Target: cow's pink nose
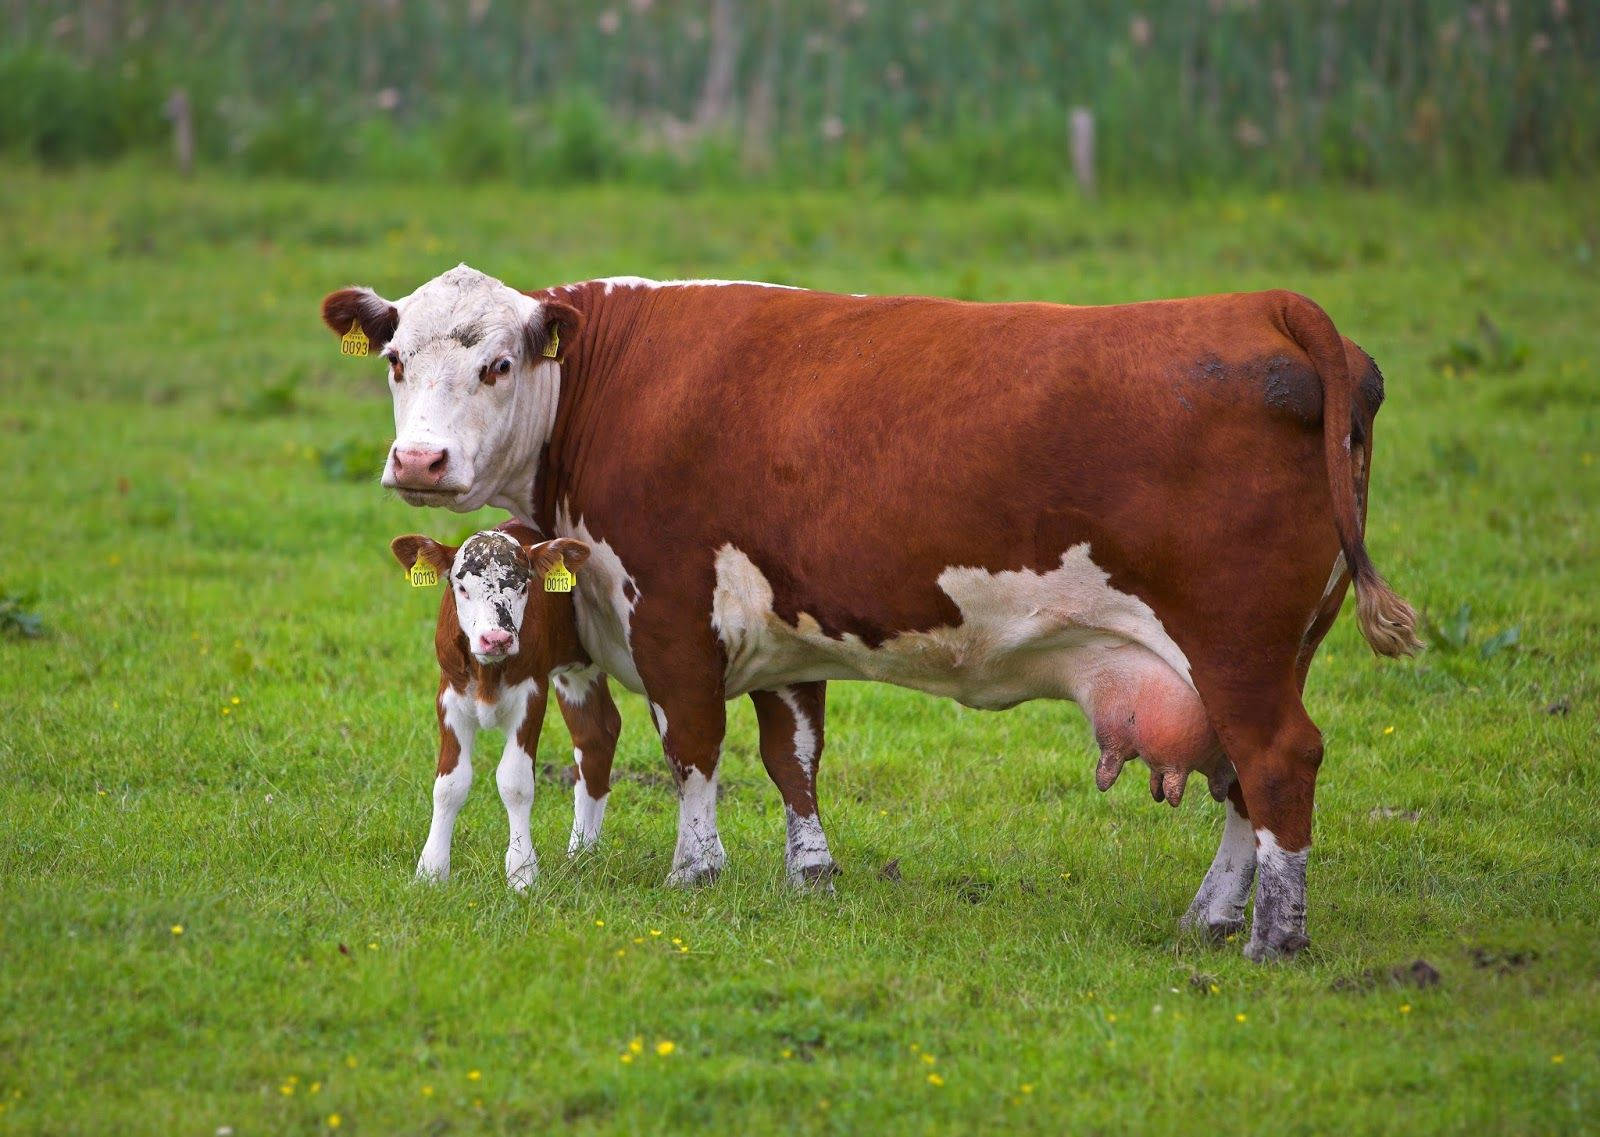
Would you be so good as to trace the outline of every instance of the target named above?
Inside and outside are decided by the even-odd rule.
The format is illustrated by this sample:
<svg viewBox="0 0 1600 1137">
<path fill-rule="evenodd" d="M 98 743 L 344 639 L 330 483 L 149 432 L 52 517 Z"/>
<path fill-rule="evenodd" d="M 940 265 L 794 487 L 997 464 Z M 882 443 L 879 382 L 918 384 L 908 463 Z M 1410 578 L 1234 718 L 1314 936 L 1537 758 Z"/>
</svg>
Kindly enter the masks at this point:
<svg viewBox="0 0 1600 1137">
<path fill-rule="evenodd" d="M 501 629 L 493 629 L 480 634 L 481 651 L 486 654 L 502 653 L 508 649 L 512 639 L 512 633 Z"/>
<path fill-rule="evenodd" d="M 395 485 L 402 488 L 429 489 L 439 485 L 445 474 L 448 464 L 448 452 L 443 449 L 406 449 L 396 448 L 391 455 Z"/>
</svg>

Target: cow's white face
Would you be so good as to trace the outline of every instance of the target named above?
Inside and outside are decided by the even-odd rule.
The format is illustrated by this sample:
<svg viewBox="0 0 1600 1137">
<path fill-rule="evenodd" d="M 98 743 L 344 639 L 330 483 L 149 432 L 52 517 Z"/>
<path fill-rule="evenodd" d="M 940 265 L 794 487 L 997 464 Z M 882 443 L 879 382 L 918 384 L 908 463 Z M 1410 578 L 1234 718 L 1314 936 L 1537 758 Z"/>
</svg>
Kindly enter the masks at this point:
<svg viewBox="0 0 1600 1137">
<path fill-rule="evenodd" d="M 565 305 L 541 303 L 466 265 L 457 266 L 392 304 L 368 289 L 348 289 L 330 295 L 324 302 L 324 318 L 337 333 L 358 320 L 388 363 L 396 430 L 381 480 L 410 504 L 441 506 L 464 512 L 492 503 L 525 515 L 530 502 L 540 454 L 553 428 L 561 375 L 558 361 L 543 355 L 553 325 L 575 324 L 576 313 Z"/>
</svg>

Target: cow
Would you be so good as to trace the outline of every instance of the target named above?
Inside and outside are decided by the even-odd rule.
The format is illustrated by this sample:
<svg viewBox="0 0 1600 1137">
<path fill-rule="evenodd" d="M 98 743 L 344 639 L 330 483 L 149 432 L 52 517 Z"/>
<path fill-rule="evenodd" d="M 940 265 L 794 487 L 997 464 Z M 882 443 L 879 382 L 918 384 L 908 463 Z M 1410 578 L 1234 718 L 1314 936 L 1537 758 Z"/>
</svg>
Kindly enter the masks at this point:
<svg viewBox="0 0 1600 1137">
<path fill-rule="evenodd" d="M 1380 655 L 1417 651 L 1414 612 L 1380 576 L 1362 541 L 1374 421 L 1384 390 L 1378 367 L 1311 299 L 1285 290 L 1093 307 L 843 295 L 748 282 L 605 278 L 524 293 L 463 264 L 394 302 L 362 287 L 329 293 L 321 314 L 336 335 L 360 331 L 387 361 L 397 431 L 381 479 L 407 503 L 465 510 L 497 505 L 548 534 L 583 540 L 593 552 L 577 593 L 578 636 L 598 667 L 647 699 L 679 788 L 679 831 L 670 881 L 688 884 L 713 878 L 726 862 L 716 823 L 716 784 L 728 700 L 747 693 L 757 708 L 761 755 L 787 806 L 787 874 L 799 884 L 823 881 L 836 871 L 816 805 L 827 679 L 882 680 L 997 710 L 1036 697 L 1074 700 L 1086 713 L 1103 748 L 1096 780 L 1105 785 L 1135 751 L 1153 767 L 1153 793 L 1177 801 L 1188 770 L 1205 770 L 1228 804 L 1219 850 L 1181 924 L 1222 940 L 1241 930 L 1252 883 L 1256 900 L 1245 955 L 1256 961 L 1292 955 L 1305 946 L 1305 883 L 1322 738 L 1300 698 L 1311 660 L 1353 583 L 1359 630 Z"/>
<path fill-rule="evenodd" d="M 573 857 L 597 844 L 609 794 L 610 772 L 621 721 L 604 679 L 579 643 L 571 594 L 537 587 L 554 567 L 577 571 L 589 557 L 588 546 L 570 539 L 542 541 L 524 525 L 514 522 L 474 534 L 456 548 L 419 534 L 400 535 L 391 542 L 392 555 L 409 571 L 419 566 L 444 582 L 433 642 L 440 672 L 435 708 L 440 739 L 430 829 L 416 868 L 418 880 L 440 882 L 448 880 L 454 822 L 472 786 L 472 748 L 479 728 L 503 727 L 507 738 L 495 778 L 510 822 L 505 874 L 510 888 L 524 892 L 539 872 L 530 830 L 535 754 L 546 706 L 547 684 L 554 685 L 575 746 L 574 820 L 567 853 Z"/>
</svg>

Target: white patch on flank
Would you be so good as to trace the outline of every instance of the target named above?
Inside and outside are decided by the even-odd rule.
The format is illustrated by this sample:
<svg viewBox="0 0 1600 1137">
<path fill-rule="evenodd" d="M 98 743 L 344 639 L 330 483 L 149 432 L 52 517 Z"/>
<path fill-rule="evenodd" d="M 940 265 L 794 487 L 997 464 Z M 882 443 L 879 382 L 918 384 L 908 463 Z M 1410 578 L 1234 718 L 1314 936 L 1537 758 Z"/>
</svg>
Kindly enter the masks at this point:
<svg viewBox="0 0 1600 1137">
<path fill-rule="evenodd" d="M 558 537 L 574 537 L 590 546 L 590 557 L 577 577 L 575 612 L 579 640 L 601 671 L 615 678 L 627 689 L 643 694 L 644 688 L 631 654 L 631 617 L 639 595 L 637 586 L 612 547 L 592 534 L 582 518 L 574 519 L 566 502 L 558 506 L 555 530 Z"/>
<path fill-rule="evenodd" d="M 1257 857 L 1256 838 L 1248 820 L 1238 813 L 1230 800 L 1225 806 L 1226 816 L 1224 829 L 1213 862 L 1181 922 L 1184 927 L 1192 927 L 1229 935 L 1243 927 L 1245 909 L 1256 870 Z"/>
<path fill-rule="evenodd" d="M 595 665 L 570 663 L 559 666 L 551 670 L 551 681 L 562 702 L 571 707 L 582 707 L 597 687 L 603 673 Z"/>
<path fill-rule="evenodd" d="M 609 794 L 597 798 L 591 797 L 582 773 L 582 750 L 574 748 L 574 759 L 578 772 L 578 777 L 574 787 L 574 819 L 567 854 L 573 856 L 596 845 L 599 839 Z"/>
<path fill-rule="evenodd" d="M 399 315 L 395 338 L 388 347 L 404 363 L 403 381 L 390 380 L 396 431 L 395 449 L 446 450 L 447 463 L 442 481 L 431 491 L 400 490 L 401 496 L 413 505 L 439 505 L 466 512 L 491 503 L 517 513 L 532 499 L 541 451 L 551 436 L 560 389 L 560 367 L 554 360 L 527 354 L 527 327 L 539 320 L 542 303 L 462 263 L 394 303 Z M 483 370 L 503 357 L 512 359 L 512 370 L 492 383 L 482 382 Z M 386 461 L 383 484 L 395 488 L 393 465 Z"/>
<path fill-rule="evenodd" d="M 1109 586 L 1109 575 L 1092 561 L 1087 542 L 1066 550 L 1059 568 L 1041 574 L 1027 570 L 993 572 L 973 567 L 946 567 L 936 582 L 961 610 L 962 622 L 954 627 L 900 633 L 874 649 L 849 632 L 839 639 L 827 635 L 809 613 L 802 612 L 793 626 L 775 615 L 771 584 L 746 554 L 729 543 L 717 551 L 711 621 L 727 655 L 725 685 L 728 696 L 820 679 L 864 679 L 888 682 L 954 698 L 974 708 L 999 709 L 1033 698 L 1071 698 L 1092 713 L 1088 700 L 1097 676 L 1165 666 L 1193 688 L 1188 661 L 1147 603 Z"/>
<path fill-rule="evenodd" d="M 1346 560 L 1341 550 L 1335 557 L 1326 586 L 1322 595 L 1322 603 L 1326 602 L 1336 589 L 1347 568 Z"/>
<path fill-rule="evenodd" d="M 639 276 L 622 275 L 595 279 L 589 282 L 604 285 L 604 293 L 608 295 L 618 287 L 653 289 L 683 287 L 722 287 L 740 285 L 795 291 L 805 291 L 795 286 L 748 280 L 698 279 L 672 280 L 656 280 Z"/>
<path fill-rule="evenodd" d="M 726 854 L 718 833 L 716 820 L 717 782 L 715 772 L 708 778 L 696 769 L 691 769 L 679 784 L 680 813 L 677 844 L 673 860 L 673 868 L 667 879 L 669 885 L 691 885 L 706 882 L 719 874 L 726 862 Z"/>
<path fill-rule="evenodd" d="M 662 739 L 665 739 L 668 729 L 668 724 L 665 709 L 653 701 L 650 705 L 652 716 L 658 732 Z"/>
</svg>

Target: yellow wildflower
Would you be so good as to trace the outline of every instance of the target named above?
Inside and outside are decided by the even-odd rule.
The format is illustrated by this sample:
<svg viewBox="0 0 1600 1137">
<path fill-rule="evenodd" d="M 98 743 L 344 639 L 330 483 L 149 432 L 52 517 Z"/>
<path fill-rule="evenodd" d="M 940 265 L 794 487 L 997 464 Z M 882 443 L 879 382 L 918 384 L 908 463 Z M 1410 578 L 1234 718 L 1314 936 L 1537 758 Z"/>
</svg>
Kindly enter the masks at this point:
<svg viewBox="0 0 1600 1137">
<path fill-rule="evenodd" d="M 331 1113 L 326 1119 L 327 1126 L 332 1129 L 336 1129 L 340 1127 L 342 1123 L 342 1118 L 340 1114 L 336 1113 Z"/>
<path fill-rule="evenodd" d="M 184 932 L 184 926 L 181 924 L 173 924 L 170 930 L 172 935 L 177 936 L 181 936 Z"/>
<path fill-rule="evenodd" d="M 932 1072 L 927 1075 L 927 1081 L 931 1086 L 939 1087 L 944 1085 L 944 1080 L 942 1076 L 936 1072 Z"/>
<path fill-rule="evenodd" d="M 468 1071 L 467 1075 L 468 1081 L 476 1082 L 482 1079 L 481 1071 L 475 1069 Z"/>
<path fill-rule="evenodd" d="M 1243 1023 L 1246 1021 L 1247 1017 L 1245 1013 L 1241 1012 L 1235 1015 L 1236 1022 Z"/>
<path fill-rule="evenodd" d="M 644 1046 L 644 1041 L 642 1036 L 636 1036 L 628 1042 L 628 1048 L 631 1053 L 636 1054 L 642 1053 Z"/>
<path fill-rule="evenodd" d="M 656 1045 L 656 1054 L 663 1057 L 671 1055 L 676 1049 L 675 1043 L 670 1040 L 660 1040 Z"/>
</svg>

